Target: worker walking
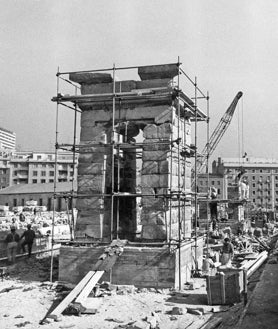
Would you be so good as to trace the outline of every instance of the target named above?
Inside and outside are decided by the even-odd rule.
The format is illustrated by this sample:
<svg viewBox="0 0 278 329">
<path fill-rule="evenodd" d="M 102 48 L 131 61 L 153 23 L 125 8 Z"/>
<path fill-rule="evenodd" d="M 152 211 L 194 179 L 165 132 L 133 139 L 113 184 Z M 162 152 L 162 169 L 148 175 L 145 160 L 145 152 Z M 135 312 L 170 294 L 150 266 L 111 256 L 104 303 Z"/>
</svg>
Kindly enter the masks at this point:
<svg viewBox="0 0 278 329">
<path fill-rule="evenodd" d="M 227 236 L 224 240 L 224 243 L 222 248 L 222 252 L 221 263 L 222 265 L 226 265 L 227 267 L 231 267 L 232 265 L 231 263 L 234 256 L 234 248 L 228 237 Z"/>
<path fill-rule="evenodd" d="M 25 231 L 24 232 L 20 238 L 20 240 L 24 238 L 24 240 L 21 246 L 24 253 L 25 253 L 25 245 L 27 245 L 28 249 L 28 256 L 30 259 L 31 255 L 33 242 L 35 238 L 35 234 L 34 230 L 31 229 L 31 224 L 28 224 L 27 226 L 27 230 Z"/>
<path fill-rule="evenodd" d="M 5 241 L 7 244 L 7 253 L 8 263 L 11 264 L 15 263 L 16 253 L 17 253 L 18 243 L 20 239 L 19 235 L 16 233 L 16 229 L 15 226 L 11 226 L 11 232 L 6 236 Z"/>
</svg>

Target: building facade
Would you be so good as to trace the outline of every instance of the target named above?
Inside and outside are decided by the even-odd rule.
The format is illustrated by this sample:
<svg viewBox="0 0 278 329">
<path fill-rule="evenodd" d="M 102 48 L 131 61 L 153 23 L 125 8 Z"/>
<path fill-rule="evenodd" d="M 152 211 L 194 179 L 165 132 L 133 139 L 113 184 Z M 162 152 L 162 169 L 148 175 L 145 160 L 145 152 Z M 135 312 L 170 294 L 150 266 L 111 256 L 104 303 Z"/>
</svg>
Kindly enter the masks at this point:
<svg viewBox="0 0 278 329">
<path fill-rule="evenodd" d="M 75 181 L 73 187 L 71 182 L 63 182 L 58 184 L 57 182 L 55 194 L 56 192 L 55 204 L 54 201 L 54 185 L 50 183 L 40 184 L 42 183 L 34 184 L 24 184 L 14 185 L 1 190 L 0 191 L 0 204 L 3 205 L 8 206 L 11 211 L 13 207 L 26 206 L 27 201 L 37 201 L 37 206 L 45 206 L 48 211 L 52 211 L 55 206 L 55 211 L 64 211 L 69 210 L 73 207 L 75 207 L 75 199 L 70 197 L 72 190 L 76 192 L 76 183 Z"/>
<path fill-rule="evenodd" d="M 57 182 L 68 182 L 76 179 L 77 157 L 76 155 L 74 160 L 72 152 L 59 152 L 57 155 L 57 160 L 55 160 L 55 152 L 38 152 L 17 151 L 9 153 L 3 152 L 0 155 L 0 189 L 10 186 L 21 184 L 55 183 L 54 182 L 55 177 Z M 54 173 L 56 168 L 56 174 Z"/>
<path fill-rule="evenodd" d="M 237 182 L 240 177 L 244 179 L 249 189 L 249 199 L 252 204 L 258 208 L 263 208 L 267 210 L 278 211 L 278 160 L 274 159 L 245 157 L 241 159 L 235 158 L 220 158 L 212 163 L 212 174 L 222 176 L 223 180 L 227 182 L 227 186 Z"/>
<path fill-rule="evenodd" d="M 7 150 L 15 150 L 16 148 L 16 135 L 15 133 L 8 130 L 0 127 L 0 149 Z"/>
</svg>

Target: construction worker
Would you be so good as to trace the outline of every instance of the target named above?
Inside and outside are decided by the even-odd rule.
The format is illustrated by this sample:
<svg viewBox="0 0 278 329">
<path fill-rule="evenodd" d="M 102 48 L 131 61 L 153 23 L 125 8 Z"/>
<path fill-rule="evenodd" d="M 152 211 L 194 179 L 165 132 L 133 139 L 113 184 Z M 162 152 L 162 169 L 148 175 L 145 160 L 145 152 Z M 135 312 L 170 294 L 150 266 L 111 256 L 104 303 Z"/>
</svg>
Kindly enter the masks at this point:
<svg viewBox="0 0 278 329">
<path fill-rule="evenodd" d="M 25 245 L 27 245 L 28 249 L 28 256 L 30 259 L 31 255 L 33 242 L 35 238 L 35 233 L 31 228 L 31 224 L 28 224 L 27 226 L 27 230 L 25 231 L 24 232 L 20 238 L 21 239 L 25 238 L 21 246 L 24 253 L 25 253 Z"/>
<path fill-rule="evenodd" d="M 227 236 L 224 240 L 223 246 L 222 249 L 221 263 L 222 265 L 226 265 L 227 267 L 231 267 L 232 265 L 231 263 L 234 256 L 234 248 L 228 237 Z"/>
<path fill-rule="evenodd" d="M 18 243 L 20 239 L 19 235 L 16 233 L 16 229 L 15 226 L 11 226 L 11 232 L 6 236 L 5 241 L 7 244 L 7 253 L 8 263 L 11 264 L 15 263 L 16 253 L 17 253 Z"/>
</svg>

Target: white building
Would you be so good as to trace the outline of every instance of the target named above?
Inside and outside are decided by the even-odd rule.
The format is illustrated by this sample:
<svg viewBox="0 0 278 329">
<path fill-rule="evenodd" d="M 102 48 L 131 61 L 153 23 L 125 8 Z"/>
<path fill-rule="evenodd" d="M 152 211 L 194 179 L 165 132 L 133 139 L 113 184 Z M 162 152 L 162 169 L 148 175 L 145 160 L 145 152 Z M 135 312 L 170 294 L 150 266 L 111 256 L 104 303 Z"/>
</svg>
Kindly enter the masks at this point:
<svg viewBox="0 0 278 329">
<path fill-rule="evenodd" d="M 16 146 L 16 135 L 15 133 L 0 127 L 0 149 L 7 150 L 15 150 Z"/>
</svg>

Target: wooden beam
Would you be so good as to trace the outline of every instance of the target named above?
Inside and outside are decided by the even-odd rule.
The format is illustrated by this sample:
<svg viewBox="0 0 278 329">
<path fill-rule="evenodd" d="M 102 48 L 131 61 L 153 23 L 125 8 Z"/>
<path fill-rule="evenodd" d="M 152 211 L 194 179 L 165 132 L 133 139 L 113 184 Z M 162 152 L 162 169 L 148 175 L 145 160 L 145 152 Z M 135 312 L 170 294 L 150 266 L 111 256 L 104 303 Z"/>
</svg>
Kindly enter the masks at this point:
<svg viewBox="0 0 278 329">
<path fill-rule="evenodd" d="M 86 299 L 96 284 L 102 276 L 104 273 L 104 271 L 96 271 L 94 275 L 91 278 L 74 302 L 79 303 L 83 306 L 84 306 L 83 304 Z"/>
<path fill-rule="evenodd" d="M 86 275 L 77 285 L 62 301 L 50 314 L 46 316 L 48 318 L 52 318 L 56 320 L 57 320 L 58 317 L 66 308 L 73 300 L 82 290 L 95 274 L 95 271 L 91 271 L 86 274 Z"/>
</svg>

